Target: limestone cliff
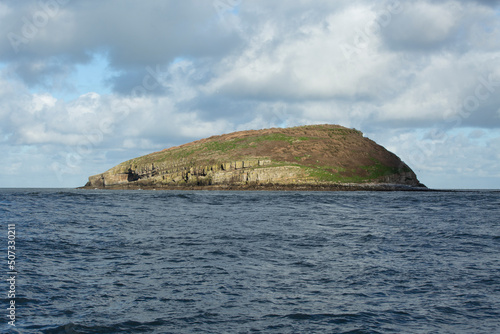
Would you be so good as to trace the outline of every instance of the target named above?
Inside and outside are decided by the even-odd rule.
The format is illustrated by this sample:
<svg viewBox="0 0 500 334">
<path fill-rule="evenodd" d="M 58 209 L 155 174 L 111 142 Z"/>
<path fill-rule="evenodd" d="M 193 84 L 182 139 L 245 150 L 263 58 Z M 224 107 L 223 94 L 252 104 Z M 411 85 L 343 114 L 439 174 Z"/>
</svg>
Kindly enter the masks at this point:
<svg viewBox="0 0 500 334">
<path fill-rule="evenodd" d="M 103 173 L 89 177 L 86 188 L 132 189 L 136 188 L 195 189 L 320 189 L 324 190 L 347 189 L 372 189 L 426 188 L 418 180 L 413 171 L 395 155 L 364 136 L 360 131 L 335 125 L 314 125 L 289 128 L 278 128 L 237 132 L 219 136 L 215 136 L 168 149 L 124 162 Z"/>
</svg>

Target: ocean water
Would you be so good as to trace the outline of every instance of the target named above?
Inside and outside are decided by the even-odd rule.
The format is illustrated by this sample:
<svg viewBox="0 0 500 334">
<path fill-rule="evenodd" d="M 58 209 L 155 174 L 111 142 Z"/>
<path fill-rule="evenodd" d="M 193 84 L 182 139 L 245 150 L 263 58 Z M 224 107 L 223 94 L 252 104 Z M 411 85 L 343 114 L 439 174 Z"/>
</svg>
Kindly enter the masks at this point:
<svg viewBox="0 0 500 334">
<path fill-rule="evenodd" d="M 0 329 L 2 333 L 500 333 L 500 192 L 487 191 L 437 192 L 290 192 L 118 191 L 51 189 L 2 189 L 0 193 L 0 243 L 5 259 L 0 265 L 3 278 L 1 284 Z M 8 298 L 8 227 L 15 225 L 15 298 Z M 15 300 L 15 327 L 8 323 L 10 300 Z"/>
</svg>

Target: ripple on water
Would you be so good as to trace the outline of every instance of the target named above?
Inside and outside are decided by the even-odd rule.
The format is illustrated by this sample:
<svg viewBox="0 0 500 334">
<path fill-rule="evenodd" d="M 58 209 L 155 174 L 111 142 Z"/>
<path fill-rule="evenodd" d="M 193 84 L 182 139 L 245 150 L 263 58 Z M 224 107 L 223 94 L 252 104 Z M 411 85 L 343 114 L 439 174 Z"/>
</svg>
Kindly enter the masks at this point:
<svg viewBox="0 0 500 334">
<path fill-rule="evenodd" d="M 491 333 L 500 327 L 500 237 L 498 233 L 500 208 L 490 203 L 500 203 L 500 193 L 447 193 L 291 192 L 212 192 L 126 191 L 120 192 L 57 190 L 0 190 L 0 213 L 5 221 L 15 222 L 19 246 L 19 294 L 16 301 L 27 317 L 19 317 L 17 328 L 20 333 L 247 333 L 252 332 L 275 333 L 385 333 L 460 332 Z"/>
</svg>

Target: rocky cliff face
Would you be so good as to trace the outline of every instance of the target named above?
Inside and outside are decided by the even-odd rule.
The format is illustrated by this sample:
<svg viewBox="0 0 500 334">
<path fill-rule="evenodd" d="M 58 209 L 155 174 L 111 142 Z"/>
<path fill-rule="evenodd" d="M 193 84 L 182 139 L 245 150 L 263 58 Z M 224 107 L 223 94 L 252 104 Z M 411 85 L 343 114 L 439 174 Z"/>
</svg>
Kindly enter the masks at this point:
<svg viewBox="0 0 500 334">
<path fill-rule="evenodd" d="M 335 125 L 316 125 L 282 129 L 272 129 L 238 132 L 220 136 L 216 136 L 165 150 L 127 161 L 103 173 L 89 177 L 86 188 L 107 188 L 116 189 L 139 188 L 161 188 L 174 189 L 178 188 L 235 189 L 284 187 L 288 189 L 301 188 L 337 188 L 341 185 L 362 185 L 385 184 L 401 185 L 413 187 L 424 187 L 410 168 L 396 156 L 379 145 L 364 137 L 360 131 Z"/>
</svg>

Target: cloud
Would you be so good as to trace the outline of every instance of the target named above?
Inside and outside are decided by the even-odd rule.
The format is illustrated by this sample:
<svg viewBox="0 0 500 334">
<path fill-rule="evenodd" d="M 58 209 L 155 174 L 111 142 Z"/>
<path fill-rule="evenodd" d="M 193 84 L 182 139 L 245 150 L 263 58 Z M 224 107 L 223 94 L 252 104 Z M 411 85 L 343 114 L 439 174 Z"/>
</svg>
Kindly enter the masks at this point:
<svg viewBox="0 0 500 334">
<path fill-rule="evenodd" d="M 451 2 L 435 3 L 430 3 L 422 1 L 411 2 L 405 3 L 401 13 L 393 17 L 393 22 L 391 22 L 391 29 L 384 30 L 385 41 L 393 48 L 398 49 L 428 51 L 434 49 L 440 49 L 448 45 L 455 36 L 459 29 L 461 16 L 463 15 L 461 6 Z"/>
<path fill-rule="evenodd" d="M 238 130 L 307 124 L 335 123 L 358 128 L 411 161 L 427 176 L 447 172 L 448 183 L 475 168 L 478 175 L 491 176 L 500 188 L 500 182 L 495 173 L 498 139 L 492 134 L 500 128 L 500 25 L 498 1 L 387 1 L 374 3 L 367 1 L 242 1 L 223 0 L 212 2 L 172 1 L 88 1 L 44 0 L 19 2 L 1 2 L 0 7 L 0 64 L 0 141 L 10 173 L 43 173 L 30 167 L 34 163 L 51 169 L 55 176 L 49 181 L 65 185 L 80 185 L 88 174 L 100 172 L 126 159 L 215 134 Z M 447 139 L 431 147 L 434 151 L 419 162 L 404 152 L 438 139 L 429 135 L 435 130 Z M 467 161 L 456 159 L 462 151 Z M 0 186 L 8 181 L 0 177 Z"/>
<path fill-rule="evenodd" d="M 478 6 L 478 2 L 471 1 L 467 2 L 448 1 L 440 2 L 414 1 L 416 2 L 404 2 L 401 13 L 392 17 L 389 28 L 382 31 L 383 40 L 386 46 L 392 50 L 408 52 L 439 52 L 443 51 L 465 53 L 472 48 L 476 49 L 491 48 L 497 49 L 498 41 L 496 37 L 500 27 L 497 14 L 493 8 Z M 493 6 L 493 1 L 489 4 Z"/>
<path fill-rule="evenodd" d="M 485 130 L 479 131 L 473 128 L 469 128 L 458 131 L 442 132 L 439 128 L 429 130 L 390 130 L 385 133 L 372 133 L 368 135 L 377 141 L 386 143 L 386 148 L 394 152 L 412 167 L 423 183 L 436 188 L 491 188 L 492 184 L 488 184 L 488 178 L 491 181 L 500 177 L 500 154 L 500 137 L 497 130 Z M 473 182 L 474 178 L 476 182 L 475 187 Z M 467 183 L 461 182 L 467 179 Z M 460 174 L 460 178 L 455 177 Z"/>
<path fill-rule="evenodd" d="M 144 67 L 156 64 L 168 64 L 180 55 L 196 57 L 216 57 L 229 52 L 239 45 L 240 39 L 236 30 L 227 30 L 217 23 L 219 17 L 211 1 L 198 3 L 171 1 L 150 1 L 147 5 L 128 0 L 123 1 L 73 2 L 54 0 L 37 2 L 9 3 L 10 7 L 4 6 L 2 12 L 9 13 L 9 17 L 0 34 L 8 37 L 0 41 L 0 60 L 11 62 L 15 66 L 26 84 L 31 85 L 40 81 L 36 76 L 43 77 L 45 73 L 29 70 L 37 67 L 39 63 L 55 57 L 62 66 L 89 63 L 92 53 L 98 52 L 105 53 L 109 58 L 110 66 L 117 71 L 124 71 L 124 75 L 116 77 L 115 85 L 119 91 L 123 86 L 118 82 L 125 78 L 137 84 L 133 79 Z M 51 10 L 47 9 L 46 3 L 54 4 Z"/>
</svg>

